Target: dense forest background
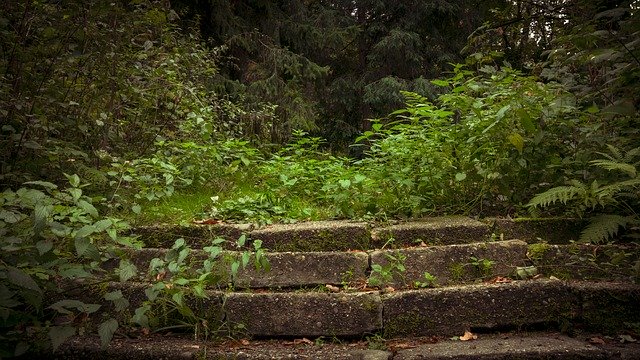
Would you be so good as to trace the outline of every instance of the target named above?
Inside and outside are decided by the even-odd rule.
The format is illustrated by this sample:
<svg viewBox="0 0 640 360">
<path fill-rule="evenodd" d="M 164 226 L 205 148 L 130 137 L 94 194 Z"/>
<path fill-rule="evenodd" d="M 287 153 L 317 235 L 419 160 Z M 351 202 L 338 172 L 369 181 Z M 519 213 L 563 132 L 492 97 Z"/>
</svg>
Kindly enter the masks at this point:
<svg viewBox="0 0 640 360">
<path fill-rule="evenodd" d="M 0 9 L 0 357 L 18 355 L 36 347 L 57 346 L 84 328 L 85 320 L 100 307 L 69 299 L 50 304 L 53 294 L 60 296 L 58 282 L 104 276 L 103 263 L 117 261 L 114 279 L 127 282 L 137 271 L 122 249 L 144 245 L 128 234 L 131 226 L 160 222 L 213 224 L 222 221 L 264 223 L 343 218 L 379 221 L 447 214 L 482 216 L 565 216 L 590 218 L 582 242 L 638 241 L 640 225 L 640 118 L 640 25 L 637 1 L 603 0 L 511 0 L 507 1 L 255 0 L 3 0 Z M 136 309 L 130 323 L 149 329 L 151 304 L 159 293 L 148 293 L 150 303 Z M 181 304 L 184 287 L 176 287 L 163 297 L 184 315 L 189 309 Z M 120 324 L 110 318 L 97 327 L 103 343 L 107 344 Z M 191 294 L 201 295 L 213 267 L 189 285 Z M 105 296 L 116 308 L 127 312 L 129 303 L 116 291 Z M 183 239 L 171 251 L 189 252 Z"/>
</svg>

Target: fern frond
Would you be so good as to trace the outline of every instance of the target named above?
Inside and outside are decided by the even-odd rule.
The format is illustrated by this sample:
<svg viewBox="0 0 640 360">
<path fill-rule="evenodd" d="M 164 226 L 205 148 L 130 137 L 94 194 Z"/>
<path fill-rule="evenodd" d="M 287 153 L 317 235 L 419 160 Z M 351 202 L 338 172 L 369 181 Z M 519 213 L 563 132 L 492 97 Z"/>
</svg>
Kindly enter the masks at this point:
<svg viewBox="0 0 640 360">
<path fill-rule="evenodd" d="M 630 223 L 637 221 L 636 216 L 626 216 L 607 214 L 592 217 L 589 224 L 582 232 L 580 238 L 580 242 L 589 243 L 597 243 L 606 241 L 617 234 L 620 228 L 625 228 Z"/>
<path fill-rule="evenodd" d="M 607 143 L 607 147 L 612 155 L 613 159 L 609 158 L 612 160 L 616 159 L 615 160 L 619 161 L 623 160 L 623 156 L 621 151 L 616 147 L 612 145 L 608 144 Z"/>
<path fill-rule="evenodd" d="M 597 189 L 597 193 L 599 197 L 604 196 L 610 196 L 612 197 L 616 195 L 620 192 L 624 190 L 629 190 L 633 188 L 640 187 L 640 178 L 636 178 L 618 182 L 617 182 L 601 187 Z"/>
<path fill-rule="evenodd" d="M 526 206 L 531 208 L 542 207 L 547 207 L 557 202 L 565 204 L 569 201 L 575 199 L 578 194 L 584 191 L 584 184 L 579 183 L 582 186 L 561 186 L 552 188 L 542 193 L 538 194 L 532 198 Z"/>
<path fill-rule="evenodd" d="M 622 160 L 626 163 L 633 163 L 633 162 L 636 157 L 640 157 L 640 147 L 636 147 L 628 151 L 627 152 Z"/>
<path fill-rule="evenodd" d="M 625 163 L 614 161 L 601 159 L 599 160 L 594 160 L 590 161 L 590 163 L 601 168 L 611 171 L 615 170 L 623 172 L 627 174 L 632 178 L 636 178 L 637 172 L 635 166 Z"/>
</svg>

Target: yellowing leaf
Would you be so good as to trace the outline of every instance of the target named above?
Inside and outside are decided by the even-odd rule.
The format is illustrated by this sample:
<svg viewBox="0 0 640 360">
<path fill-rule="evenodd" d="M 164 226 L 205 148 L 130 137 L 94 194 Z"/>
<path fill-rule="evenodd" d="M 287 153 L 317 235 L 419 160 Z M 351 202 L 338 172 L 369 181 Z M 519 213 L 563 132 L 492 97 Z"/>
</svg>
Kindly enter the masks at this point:
<svg viewBox="0 0 640 360">
<path fill-rule="evenodd" d="M 468 331 L 465 331 L 464 335 L 459 338 L 460 341 L 468 341 L 477 339 L 477 335 L 474 334 Z"/>
<path fill-rule="evenodd" d="M 512 133 L 507 137 L 510 143 L 521 153 L 522 153 L 524 145 L 524 139 L 520 134 L 516 133 Z"/>
</svg>

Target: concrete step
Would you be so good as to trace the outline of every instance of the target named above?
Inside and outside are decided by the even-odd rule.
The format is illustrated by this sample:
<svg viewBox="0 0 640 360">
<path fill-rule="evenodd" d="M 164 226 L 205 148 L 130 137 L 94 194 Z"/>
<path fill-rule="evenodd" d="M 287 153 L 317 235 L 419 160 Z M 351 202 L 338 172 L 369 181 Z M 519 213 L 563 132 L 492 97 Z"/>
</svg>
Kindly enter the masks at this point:
<svg viewBox="0 0 640 360">
<path fill-rule="evenodd" d="M 391 250 L 336 252 L 269 252 L 264 255 L 270 264 L 270 270 L 258 269 L 251 265 L 239 271 L 234 280 L 229 272 L 231 262 L 241 258 L 242 253 L 235 251 L 224 251 L 217 257 L 218 265 L 216 269 L 218 281 L 209 285 L 213 287 L 224 288 L 231 284 L 236 288 L 297 288 L 329 285 L 347 287 L 359 287 L 369 281 L 369 285 L 382 287 L 411 288 L 416 287 L 416 282 L 425 286 L 447 285 L 468 283 L 496 276 L 508 277 L 514 275 L 518 267 L 530 265 L 527 258 L 527 243 L 517 240 L 458 245 L 438 246 L 422 246 L 411 248 Z M 169 259 L 178 255 L 176 250 L 147 248 L 127 251 L 127 256 L 138 269 L 137 281 L 148 280 L 148 271 L 152 258 Z M 195 248 L 183 262 L 195 273 L 195 270 L 201 268 L 208 255 L 205 251 Z M 105 267 L 112 268 L 118 267 L 119 259 L 115 259 Z M 432 276 L 434 280 L 427 284 L 425 274 Z M 248 263 L 253 264 L 253 257 Z"/>
<path fill-rule="evenodd" d="M 490 225 L 464 216 L 431 217 L 418 221 L 395 223 L 373 223 L 342 221 L 315 221 L 290 224 L 275 224 L 259 228 L 251 224 L 228 224 L 220 222 L 215 224 L 161 225 L 134 228 L 133 233 L 139 235 L 147 247 L 162 248 L 170 248 L 177 238 L 184 238 L 192 248 L 201 248 L 208 245 L 216 236 L 229 240 L 227 249 L 235 250 L 234 241 L 245 233 L 249 238 L 262 240 L 264 249 L 277 252 L 305 252 L 367 250 L 382 248 L 400 248 L 422 244 L 435 245 L 461 244 L 482 241 L 489 238 Z M 250 240 L 246 245 L 251 247 Z"/>
<path fill-rule="evenodd" d="M 378 333 L 387 338 L 414 336 L 453 336 L 467 329 L 482 331 L 500 331 L 506 329 L 524 329 L 539 328 L 572 331 L 576 329 L 614 333 L 628 329 L 633 330 L 640 322 L 640 285 L 626 283 L 582 282 L 537 279 L 493 284 L 486 283 L 426 289 L 387 292 L 381 291 L 348 291 L 333 293 L 325 291 L 302 291 L 278 292 L 266 291 L 238 292 L 208 291 L 206 300 L 187 295 L 184 299 L 195 314 L 194 319 L 205 319 L 212 329 L 224 329 L 231 333 L 239 331 L 246 336 L 267 338 L 282 337 L 355 337 Z M 144 284 L 114 283 L 109 287 L 90 293 L 88 289 L 81 290 L 86 302 L 104 303 L 104 312 L 112 312 L 113 305 L 101 299 L 108 291 L 121 290 L 133 308 L 141 305 L 146 298 L 145 291 L 150 285 Z"/>
<path fill-rule="evenodd" d="M 528 360 L 555 359 L 613 359 L 628 360 L 640 358 L 640 344 L 622 343 L 613 338 L 605 338 L 596 334 L 581 334 L 573 338 L 556 332 L 529 333 L 477 334 L 477 338 L 469 341 L 463 341 L 444 338 L 418 338 L 393 341 L 372 337 L 366 339 L 346 342 L 333 342 L 328 338 L 318 338 L 311 340 L 306 338 L 275 340 L 233 340 L 214 343 L 173 336 L 150 336 L 138 339 L 114 339 L 107 349 L 101 350 L 99 340 L 95 338 L 76 338 L 65 345 L 55 354 L 43 354 L 46 358 L 59 359 L 90 359 L 95 360 L 110 359 L 136 359 L 141 360 L 152 359 L 179 360 L 192 359 L 237 359 L 250 360 L 283 359 L 376 360 L 451 359 L 509 360 L 513 359 Z"/>
</svg>

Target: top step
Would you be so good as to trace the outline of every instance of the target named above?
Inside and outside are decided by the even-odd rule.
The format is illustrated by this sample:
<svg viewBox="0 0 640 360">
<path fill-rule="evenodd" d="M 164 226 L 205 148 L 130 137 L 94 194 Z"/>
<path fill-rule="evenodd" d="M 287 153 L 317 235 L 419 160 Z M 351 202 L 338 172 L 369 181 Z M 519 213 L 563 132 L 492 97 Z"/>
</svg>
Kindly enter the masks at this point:
<svg viewBox="0 0 640 360">
<path fill-rule="evenodd" d="M 482 222 L 462 216 L 428 218 L 423 220 L 393 224 L 374 224 L 363 222 L 339 221 L 319 221 L 290 224 L 276 224 L 258 228 L 251 224 L 231 224 L 221 223 L 210 225 L 163 225 L 134 228 L 134 233 L 140 236 L 147 247 L 162 248 L 169 248 L 177 238 L 184 238 L 192 248 L 201 248 L 210 244 L 213 238 L 221 237 L 233 242 L 243 234 L 254 240 L 262 240 L 262 247 L 270 251 L 287 252 L 366 250 L 384 248 L 399 248 L 420 245 L 442 245 L 474 243 L 488 239 L 490 234 L 490 226 Z"/>
</svg>

